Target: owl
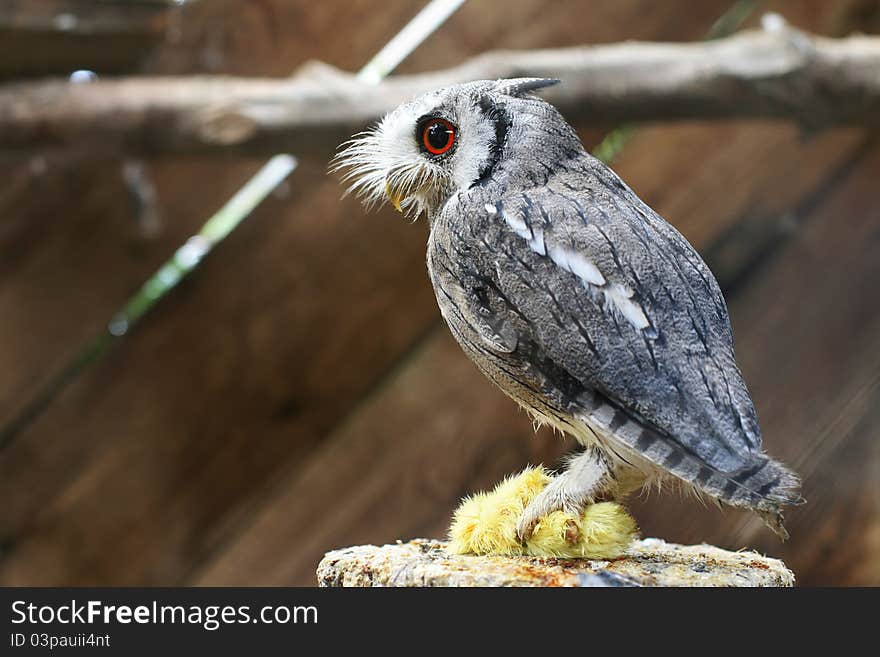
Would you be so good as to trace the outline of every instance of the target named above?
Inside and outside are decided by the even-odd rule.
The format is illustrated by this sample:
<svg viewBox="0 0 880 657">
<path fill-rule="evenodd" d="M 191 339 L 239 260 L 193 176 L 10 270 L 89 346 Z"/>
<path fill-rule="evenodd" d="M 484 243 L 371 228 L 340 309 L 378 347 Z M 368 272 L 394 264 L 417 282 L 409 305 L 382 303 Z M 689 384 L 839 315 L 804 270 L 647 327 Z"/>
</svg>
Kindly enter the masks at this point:
<svg viewBox="0 0 880 657">
<path fill-rule="evenodd" d="M 375 127 L 344 144 L 334 164 L 368 206 L 386 200 L 409 217 L 425 214 L 430 224 L 426 263 L 442 316 L 458 344 L 483 373 L 536 420 L 573 437 L 580 446 L 559 475 L 525 509 L 517 523 L 517 537 L 527 541 L 541 518 L 558 509 L 577 516 L 590 503 L 621 497 L 641 487 L 657 487 L 674 482 L 702 496 L 755 512 L 783 539 L 787 537 L 781 507 L 801 503 L 798 476 L 764 453 L 755 409 L 736 362 L 728 311 L 718 284 L 704 261 L 680 233 L 647 205 L 609 168 L 586 152 L 576 133 L 553 106 L 532 93 L 557 80 L 522 78 L 461 84 L 429 92 L 389 113 Z"/>
</svg>

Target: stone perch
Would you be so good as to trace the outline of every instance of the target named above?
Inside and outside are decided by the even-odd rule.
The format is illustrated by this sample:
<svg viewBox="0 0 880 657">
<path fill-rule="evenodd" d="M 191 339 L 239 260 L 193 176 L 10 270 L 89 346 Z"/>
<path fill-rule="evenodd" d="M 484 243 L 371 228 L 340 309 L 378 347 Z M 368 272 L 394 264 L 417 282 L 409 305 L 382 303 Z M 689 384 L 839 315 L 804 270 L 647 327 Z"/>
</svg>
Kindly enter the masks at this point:
<svg viewBox="0 0 880 657">
<path fill-rule="evenodd" d="M 317 567 L 317 580 L 321 587 L 372 587 L 377 586 L 410 587 L 430 586 L 439 587 L 569 586 L 580 587 L 628 586 L 715 587 L 792 587 L 796 578 L 782 561 L 762 556 L 754 552 L 732 552 L 708 545 L 684 546 L 649 537 L 634 543 L 625 557 L 613 561 L 578 559 L 453 555 L 447 553 L 443 542 L 427 539 L 415 539 L 409 542 L 382 546 L 356 546 L 328 552 Z"/>
</svg>

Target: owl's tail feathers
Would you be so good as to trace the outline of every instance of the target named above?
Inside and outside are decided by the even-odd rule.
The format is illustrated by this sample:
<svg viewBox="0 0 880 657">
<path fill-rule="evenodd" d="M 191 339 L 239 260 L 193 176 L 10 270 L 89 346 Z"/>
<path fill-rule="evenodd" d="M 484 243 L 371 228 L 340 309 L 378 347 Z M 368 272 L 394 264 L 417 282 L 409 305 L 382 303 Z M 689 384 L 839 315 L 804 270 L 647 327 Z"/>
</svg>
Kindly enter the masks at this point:
<svg viewBox="0 0 880 657">
<path fill-rule="evenodd" d="M 765 454 L 759 454 L 752 457 L 750 464 L 740 470 L 724 474 L 728 481 L 722 489 L 720 499 L 734 506 L 749 508 L 757 513 L 768 527 L 784 541 L 788 538 L 781 507 L 803 504 L 805 500 L 800 493 L 800 480 L 796 473 Z"/>
<path fill-rule="evenodd" d="M 615 438 L 652 463 L 718 500 L 732 506 L 749 509 L 758 514 L 773 532 L 785 541 L 788 536 L 783 523 L 781 507 L 802 504 L 804 501 L 800 494 L 800 480 L 796 473 L 764 453 L 753 452 L 744 459 L 745 463 L 736 469 L 724 469 L 712 466 L 680 442 L 648 426 L 627 411 L 607 403 L 593 405 L 593 410 L 586 413 L 585 419 L 589 425 L 598 425 L 613 434 Z"/>
<path fill-rule="evenodd" d="M 709 466 L 699 459 L 693 458 L 696 463 L 688 463 L 689 459 L 682 459 L 682 464 L 672 472 L 717 499 L 731 506 L 748 509 L 759 515 L 768 527 L 784 541 L 789 537 L 785 528 L 782 507 L 802 504 L 806 501 L 800 496 L 800 481 L 798 475 L 782 464 L 762 452 L 752 455 L 746 465 L 734 471 L 723 471 Z"/>
</svg>

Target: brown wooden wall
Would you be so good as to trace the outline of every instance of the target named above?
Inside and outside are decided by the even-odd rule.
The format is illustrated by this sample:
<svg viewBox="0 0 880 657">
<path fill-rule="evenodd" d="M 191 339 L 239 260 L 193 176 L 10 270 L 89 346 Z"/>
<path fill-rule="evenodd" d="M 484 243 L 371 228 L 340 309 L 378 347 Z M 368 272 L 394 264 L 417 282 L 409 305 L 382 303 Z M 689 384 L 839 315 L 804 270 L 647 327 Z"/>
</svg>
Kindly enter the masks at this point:
<svg viewBox="0 0 880 657">
<path fill-rule="evenodd" d="M 261 163 L 251 160 L 190 158 L 149 162 L 161 203 L 160 231 L 138 224 L 116 162 L 94 162 L 79 153 L 4 163 L 0 202 L 0 431 L 8 438 L 0 447 L 0 583 L 42 585 L 313 584 L 316 563 L 325 550 L 349 544 L 443 534 L 459 498 L 533 462 L 553 463 L 571 446 L 544 430 L 534 436 L 530 421 L 466 361 L 443 327 L 424 271 L 425 224 L 409 224 L 390 211 L 366 215 L 325 172 L 330 153 L 310 153 L 285 189 L 264 204 L 135 329 L 95 361 L 71 370 L 63 386 L 44 394 L 130 295 Z M 808 136 L 780 123 L 740 122 L 642 126 L 614 167 L 640 195 L 679 228 L 706 257 L 727 292 L 740 363 L 756 403 L 768 450 L 804 475 L 807 505 L 790 513 L 791 540 L 783 545 L 750 517 L 666 495 L 633 504 L 644 533 L 672 540 L 754 548 L 786 560 L 803 584 L 880 584 L 880 148 L 877 135 L 853 128 Z M 214 0 L 190 5 L 175 19 L 179 37 L 159 45 L 141 65 L 152 73 L 218 72 L 285 75 L 310 58 L 357 70 L 421 6 L 421 2 Z M 701 38 L 732 0 L 470 1 L 402 67 L 407 72 L 442 67 L 489 48 L 550 47 L 631 39 L 692 40 Z M 826 34 L 880 30 L 880 1 L 779 0 L 771 6 L 799 27 Z M 608 126 L 578 126 L 586 143 L 594 143 Z"/>
</svg>

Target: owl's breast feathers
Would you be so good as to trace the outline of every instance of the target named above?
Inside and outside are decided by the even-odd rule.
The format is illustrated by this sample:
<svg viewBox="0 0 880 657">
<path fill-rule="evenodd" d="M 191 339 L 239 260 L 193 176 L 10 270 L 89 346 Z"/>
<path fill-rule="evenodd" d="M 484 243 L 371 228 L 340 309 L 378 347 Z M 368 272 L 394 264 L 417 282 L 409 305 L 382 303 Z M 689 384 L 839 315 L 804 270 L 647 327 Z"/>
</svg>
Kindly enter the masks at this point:
<svg viewBox="0 0 880 657">
<path fill-rule="evenodd" d="M 797 502 L 796 476 L 764 455 L 755 410 L 735 361 L 729 317 L 718 284 L 699 255 L 676 230 L 643 203 L 615 174 L 586 153 L 523 185 L 489 183 L 453 196 L 433 222 L 429 250 L 429 269 L 443 314 L 460 344 L 513 397 L 537 397 L 543 406 L 563 415 L 596 414 L 599 407 L 613 409 L 604 419 L 616 436 L 660 466 L 727 500 L 737 498 L 745 506 L 759 507 L 762 500 L 783 503 Z M 726 486 L 726 496 L 713 489 Z"/>
</svg>

